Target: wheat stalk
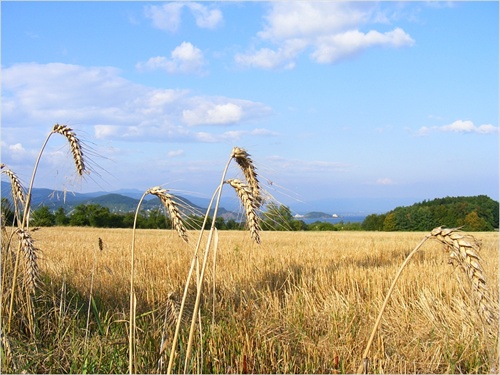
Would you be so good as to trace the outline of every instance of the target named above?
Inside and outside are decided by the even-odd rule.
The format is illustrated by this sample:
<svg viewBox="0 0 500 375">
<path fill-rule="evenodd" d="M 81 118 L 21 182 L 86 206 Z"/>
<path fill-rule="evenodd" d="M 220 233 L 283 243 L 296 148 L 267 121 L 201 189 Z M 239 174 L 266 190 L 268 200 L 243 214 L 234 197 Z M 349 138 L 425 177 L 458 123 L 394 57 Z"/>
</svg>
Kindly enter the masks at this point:
<svg viewBox="0 0 500 375">
<path fill-rule="evenodd" d="M 31 293 L 35 292 L 38 280 L 39 272 L 38 264 L 37 259 L 37 253 L 38 249 L 34 246 L 34 242 L 29 232 L 21 229 L 17 230 L 18 237 L 21 243 L 21 248 L 23 252 L 25 261 L 26 273 L 26 285 L 29 289 Z"/>
<path fill-rule="evenodd" d="M 486 279 L 482 268 L 479 262 L 480 259 L 477 253 L 480 248 L 479 242 L 471 235 L 460 232 L 458 228 L 449 228 L 437 227 L 424 237 L 421 241 L 410 253 L 405 259 L 396 274 L 388 291 L 377 318 L 363 355 L 363 363 L 358 368 L 357 373 L 367 373 L 369 360 L 368 354 L 375 335 L 381 321 L 382 315 L 398 280 L 403 270 L 414 255 L 428 239 L 432 238 L 437 240 L 442 243 L 449 252 L 450 259 L 450 263 L 458 263 L 466 274 L 473 288 L 474 295 L 478 302 L 478 310 L 481 318 L 489 324 L 493 324 L 497 318 L 496 310 L 493 306 L 486 284 Z"/>
<path fill-rule="evenodd" d="M 474 298 L 477 302 L 477 306 L 479 314 L 483 320 L 489 324 L 493 324 L 497 318 L 497 309 L 495 308 L 486 285 L 486 277 L 483 269 L 480 263 L 482 261 L 478 254 L 482 245 L 471 235 L 463 232 L 456 228 L 446 228 L 438 227 L 431 231 L 431 237 L 443 244 L 446 250 L 449 251 L 450 263 L 459 266 L 465 273 L 471 285 Z"/>
<path fill-rule="evenodd" d="M 187 231 L 183 223 L 180 212 L 175 201 L 174 200 L 172 195 L 168 193 L 166 189 L 163 189 L 158 186 L 148 189 L 147 193 L 157 196 L 168 211 L 172 222 L 173 227 L 175 228 L 179 236 L 187 243 L 188 239 Z"/>
<path fill-rule="evenodd" d="M 257 177 L 256 169 L 254 165 L 253 161 L 247 151 L 243 149 L 238 147 L 234 147 L 232 151 L 232 157 L 240 167 L 251 190 L 254 197 L 255 203 L 258 209 L 262 205 L 263 199 L 260 193 L 260 186 Z"/>
<path fill-rule="evenodd" d="M 60 134 L 67 138 L 67 139 L 70 144 L 71 151 L 73 156 L 77 172 L 81 177 L 86 170 L 81 143 L 77 136 L 75 134 L 72 129 L 65 125 L 55 124 L 53 128 L 52 132 Z"/>
<path fill-rule="evenodd" d="M 254 196 L 251 188 L 247 185 L 237 179 L 230 179 L 225 182 L 234 188 L 242 203 L 246 211 L 247 225 L 250 231 L 250 234 L 256 243 L 260 244 L 260 238 L 259 231 L 260 233 L 259 217 L 257 213 L 258 207 L 259 209 L 259 204 Z"/>
</svg>

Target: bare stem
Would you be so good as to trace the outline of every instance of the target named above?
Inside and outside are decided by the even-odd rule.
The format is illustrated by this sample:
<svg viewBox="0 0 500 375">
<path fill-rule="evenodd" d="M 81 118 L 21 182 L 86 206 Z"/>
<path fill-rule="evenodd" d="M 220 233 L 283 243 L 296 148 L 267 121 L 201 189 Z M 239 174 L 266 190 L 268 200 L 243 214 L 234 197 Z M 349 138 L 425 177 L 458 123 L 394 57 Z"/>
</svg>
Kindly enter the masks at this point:
<svg viewBox="0 0 500 375">
<path fill-rule="evenodd" d="M 402 272 L 406 265 L 427 239 L 431 237 L 431 235 L 426 235 L 422 240 L 412 251 L 406 258 L 396 274 L 394 279 L 388 291 L 374 326 L 363 355 L 363 363 L 358 368 L 357 373 L 367 373 L 368 354 L 372 343 L 379 326 L 384 311 L 386 307 L 393 290 Z"/>
</svg>

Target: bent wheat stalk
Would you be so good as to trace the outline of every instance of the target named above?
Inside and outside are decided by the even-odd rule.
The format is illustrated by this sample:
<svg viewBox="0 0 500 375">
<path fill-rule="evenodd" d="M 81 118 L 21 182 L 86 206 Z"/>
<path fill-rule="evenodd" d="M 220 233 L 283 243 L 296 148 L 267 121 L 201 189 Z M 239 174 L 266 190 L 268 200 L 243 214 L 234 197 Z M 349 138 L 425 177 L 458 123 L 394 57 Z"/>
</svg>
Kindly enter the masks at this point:
<svg viewBox="0 0 500 375">
<path fill-rule="evenodd" d="M 183 299 L 181 303 L 181 311 L 182 311 L 187 293 L 187 289 L 190 282 L 200 247 L 204 227 L 209 215 L 212 204 L 215 198 L 215 203 L 211 227 L 208 236 L 199 276 L 197 282 L 197 293 L 191 321 L 189 336 L 186 350 L 184 366 L 184 372 L 186 373 L 192 349 L 192 345 L 196 321 L 199 310 L 201 295 L 203 287 L 203 283 L 209 252 L 213 248 L 212 243 L 214 237 L 216 237 L 216 229 L 215 225 L 223 187 L 228 169 L 230 164 L 233 159 L 240 165 L 246 178 L 249 182 L 250 188 L 240 182 L 232 182 L 242 190 L 240 199 L 245 199 L 246 208 L 250 208 L 250 214 L 247 211 L 247 220 L 252 223 L 251 232 L 252 237 L 258 243 L 260 242 L 259 229 L 256 225 L 258 217 L 255 212 L 260 206 L 260 195 L 257 177 L 254 166 L 247 152 L 240 148 L 235 147 L 232 151 L 229 159 L 223 171 L 221 181 L 214 194 L 207 210 L 199 237 L 192 260 L 190 269 L 185 286 Z M 178 320 L 174 334 L 167 373 L 170 374 L 172 370 L 174 358 L 176 357 L 176 348 L 180 326 L 180 320 Z M 215 245 L 213 262 L 216 262 L 217 243 Z M 248 220 L 248 215 L 252 215 L 250 220 Z M 252 198 L 248 198 L 249 193 Z"/>
<path fill-rule="evenodd" d="M 70 144 L 71 151 L 73 155 L 78 175 L 82 176 L 86 169 L 80 140 L 76 136 L 72 129 L 65 125 L 55 124 L 52 130 L 46 138 L 40 150 L 35 163 L 28 189 L 24 202 L 22 222 L 21 221 L 20 230 L 27 231 L 29 227 L 29 221 L 31 206 L 31 198 L 34 181 L 41 157 L 46 146 L 52 135 L 57 133 L 66 137 Z M 14 297 L 16 289 L 16 282 L 18 274 L 20 254 L 23 246 L 22 241 L 19 241 L 16 262 L 14 267 L 10 301 L 7 328 L 7 333 L 10 333 L 12 317 L 13 313 Z"/>
<path fill-rule="evenodd" d="M 480 259 L 477 253 L 480 249 L 480 245 L 472 235 L 467 234 L 460 232 L 458 228 L 449 228 L 437 227 L 424 237 L 421 241 L 406 258 L 396 274 L 380 310 L 363 355 L 363 362 L 358 368 L 357 373 L 367 373 L 368 361 L 368 354 L 375 335 L 378 329 L 383 314 L 396 283 L 405 267 L 414 255 L 429 238 L 435 239 L 442 243 L 449 252 L 450 263 L 458 263 L 467 276 L 472 286 L 474 295 L 478 303 L 478 311 L 483 321 L 489 324 L 493 324 L 497 319 L 497 315 L 493 307 L 492 300 L 486 287 L 486 280 L 483 269 L 479 263 Z"/>
</svg>

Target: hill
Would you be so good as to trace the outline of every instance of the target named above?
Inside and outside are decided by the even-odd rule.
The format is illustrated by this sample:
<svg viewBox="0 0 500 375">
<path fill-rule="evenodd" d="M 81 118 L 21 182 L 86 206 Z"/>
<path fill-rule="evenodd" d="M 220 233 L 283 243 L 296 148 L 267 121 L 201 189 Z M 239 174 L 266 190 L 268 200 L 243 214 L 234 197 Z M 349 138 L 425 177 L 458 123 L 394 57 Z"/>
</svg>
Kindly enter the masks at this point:
<svg viewBox="0 0 500 375">
<path fill-rule="evenodd" d="M 432 200 L 427 200 L 404 207 L 398 207 L 382 215 L 371 215 L 367 216 L 362 226 L 365 230 L 406 231 L 429 231 L 438 226 L 455 227 L 464 227 L 464 230 L 473 231 L 487 231 L 499 228 L 499 203 L 485 195 L 479 195 L 477 196 L 470 196 L 437 198 Z"/>
</svg>

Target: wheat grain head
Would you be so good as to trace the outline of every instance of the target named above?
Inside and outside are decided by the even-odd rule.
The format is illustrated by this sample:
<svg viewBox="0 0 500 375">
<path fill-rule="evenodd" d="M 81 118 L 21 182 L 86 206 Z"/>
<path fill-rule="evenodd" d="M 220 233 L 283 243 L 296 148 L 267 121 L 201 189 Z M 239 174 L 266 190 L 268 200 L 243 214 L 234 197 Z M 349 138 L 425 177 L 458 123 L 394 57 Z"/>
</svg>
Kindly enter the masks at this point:
<svg viewBox="0 0 500 375">
<path fill-rule="evenodd" d="M 179 236 L 187 243 L 188 241 L 188 236 L 187 231 L 183 223 L 181 215 L 176 203 L 173 198 L 175 198 L 170 194 L 166 192 L 168 191 L 157 186 L 148 190 L 147 193 L 157 196 L 168 211 L 172 222 L 173 227 L 175 228 Z"/>
<path fill-rule="evenodd" d="M 11 183 L 12 195 L 15 203 L 18 201 L 24 204 L 26 200 L 24 190 L 17 175 L 4 164 L 2 163 L 0 166 L 2 173 L 5 173 L 9 178 Z"/>
<path fill-rule="evenodd" d="M 37 253 L 38 249 L 34 246 L 34 242 L 31 235 L 28 231 L 22 229 L 18 229 L 17 232 L 18 238 L 21 243 L 21 248 L 24 255 L 26 275 L 25 276 L 26 287 L 29 288 L 30 292 L 34 294 L 39 278 L 39 271 L 37 259 Z"/>
<path fill-rule="evenodd" d="M 262 205 L 263 199 L 260 193 L 260 187 L 255 166 L 254 165 L 253 161 L 247 151 L 243 149 L 238 147 L 234 147 L 232 151 L 232 157 L 240 167 L 251 190 L 256 204 L 258 209 Z"/>
<path fill-rule="evenodd" d="M 431 230 L 431 237 L 443 244 L 446 250 L 448 250 L 451 263 L 460 267 L 466 274 L 472 288 L 473 297 L 477 301 L 479 314 L 483 320 L 490 324 L 496 321 L 498 312 L 495 307 L 486 284 L 486 277 L 480 262 L 482 261 L 478 254 L 482 245 L 472 235 L 462 232 L 456 228 L 447 228 L 439 227 Z"/>
<path fill-rule="evenodd" d="M 250 234 L 256 243 L 260 244 L 260 238 L 259 231 L 260 233 L 259 217 L 257 213 L 258 207 L 259 209 L 259 204 L 253 195 L 252 189 L 247 185 L 241 181 L 237 179 L 230 179 L 225 182 L 234 188 L 244 207 L 246 212 L 247 225 L 250 231 Z"/>
<path fill-rule="evenodd" d="M 72 129 L 65 125 L 55 124 L 52 131 L 53 133 L 57 133 L 63 135 L 69 141 L 70 147 L 74 160 L 77 172 L 81 177 L 86 170 L 86 167 L 83 154 L 81 142 L 75 134 Z"/>
</svg>

